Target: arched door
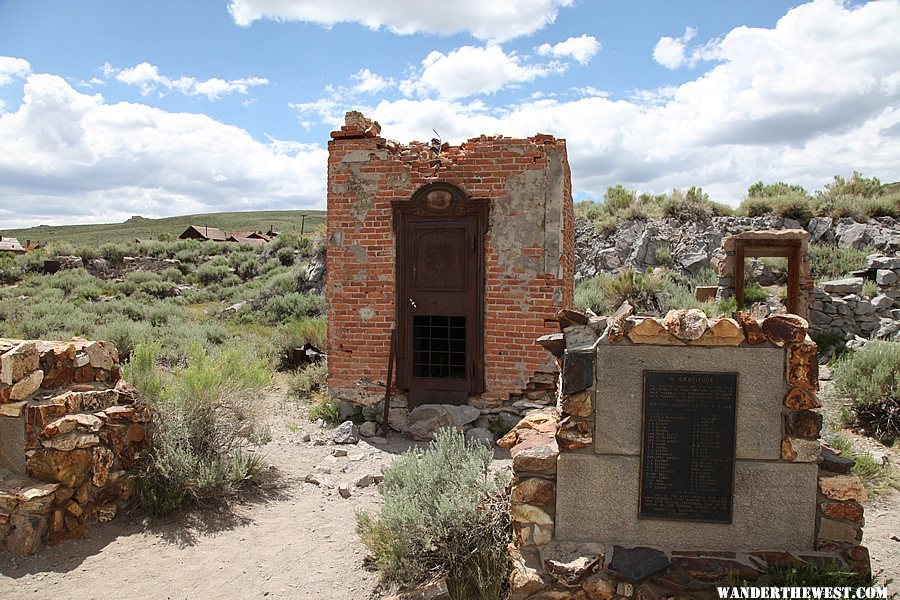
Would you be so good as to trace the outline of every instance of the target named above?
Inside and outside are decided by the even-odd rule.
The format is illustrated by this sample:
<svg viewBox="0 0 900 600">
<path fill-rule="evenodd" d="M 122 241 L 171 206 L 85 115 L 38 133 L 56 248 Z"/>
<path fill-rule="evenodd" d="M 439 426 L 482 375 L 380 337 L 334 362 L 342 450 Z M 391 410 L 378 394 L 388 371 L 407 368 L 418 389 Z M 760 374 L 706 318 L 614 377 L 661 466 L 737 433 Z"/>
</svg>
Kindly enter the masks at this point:
<svg viewBox="0 0 900 600">
<path fill-rule="evenodd" d="M 397 387 L 408 390 L 409 408 L 428 403 L 464 404 L 470 394 L 482 392 L 484 375 L 483 342 L 484 242 L 488 212 L 488 200 L 467 198 L 459 188 L 445 183 L 433 183 L 420 188 L 409 202 L 394 203 L 394 225 L 396 237 L 397 340 Z"/>
</svg>

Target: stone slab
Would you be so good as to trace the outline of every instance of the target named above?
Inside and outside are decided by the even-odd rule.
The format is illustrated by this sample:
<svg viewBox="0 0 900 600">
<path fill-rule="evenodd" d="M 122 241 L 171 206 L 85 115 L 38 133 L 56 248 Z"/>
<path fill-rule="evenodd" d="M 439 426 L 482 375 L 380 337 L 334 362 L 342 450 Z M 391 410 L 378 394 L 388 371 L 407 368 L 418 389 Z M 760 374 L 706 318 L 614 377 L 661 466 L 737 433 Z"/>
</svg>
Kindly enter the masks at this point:
<svg viewBox="0 0 900 600">
<path fill-rule="evenodd" d="M 787 391 L 784 370 L 784 350 L 779 348 L 687 347 L 600 345 L 597 349 L 594 446 L 597 454 L 640 455 L 641 445 L 643 370 L 669 371 L 738 372 L 736 459 L 777 460 L 781 458 L 782 420 L 781 413 L 783 399 Z"/>
<path fill-rule="evenodd" d="M 0 469 L 4 469 L 16 475 L 26 476 L 25 447 L 25 417 L 0 416 Z"/>
<path fill-rule="evenodd" d="M 817 464 L 738 460 L 735 464 L 735 475 L 732 524 L 724 524 L 638 519 L 640 474 L 640 459 L 636 456 L 610 456 L 579 454 L 562 454 L 558 459 L 556 540 L 563 542 L 612 542 L 625 546 L 650 546 L 682 549 L 746 551 L 781 550 L 813 550 L 816 510 Z"/>
</svg>

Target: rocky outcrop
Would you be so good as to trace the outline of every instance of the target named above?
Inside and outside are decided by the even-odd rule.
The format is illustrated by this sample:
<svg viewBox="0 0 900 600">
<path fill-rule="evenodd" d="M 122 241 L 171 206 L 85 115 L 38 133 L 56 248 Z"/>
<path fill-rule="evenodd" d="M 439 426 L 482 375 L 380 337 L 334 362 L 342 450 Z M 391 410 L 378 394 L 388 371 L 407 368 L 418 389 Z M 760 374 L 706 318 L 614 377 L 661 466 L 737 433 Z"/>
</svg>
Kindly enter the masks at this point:
<svg viewBox="0 0 900 600">
<path fill-rule="evenodd" d="M 651 219 L 621 222 L 611 233 L 597 233 L 589 222 L 580 219 L 576 224 L 576 282 L 598 274 L 619 272 L 627 268 L 641 271 L 658 266 L 667 266 L 683 273 L 692 275 L 709 266 L 713 252 L 719 248 L 724 237 L 752 230 L 804 229 L 801 223 L 789 218 L 769 216 L 765 217 L 714 217 L 708 220 Z M 806 228 L 810 243 L 857 249 L 872 247 L 885 254 L 896 254 L 900 249 L 900 221 L 889 217 L 882 217 L 861 223 L 845 217 L 836 221 L 826 217 L 817 217 L 810 220 Z"/>
</svg>

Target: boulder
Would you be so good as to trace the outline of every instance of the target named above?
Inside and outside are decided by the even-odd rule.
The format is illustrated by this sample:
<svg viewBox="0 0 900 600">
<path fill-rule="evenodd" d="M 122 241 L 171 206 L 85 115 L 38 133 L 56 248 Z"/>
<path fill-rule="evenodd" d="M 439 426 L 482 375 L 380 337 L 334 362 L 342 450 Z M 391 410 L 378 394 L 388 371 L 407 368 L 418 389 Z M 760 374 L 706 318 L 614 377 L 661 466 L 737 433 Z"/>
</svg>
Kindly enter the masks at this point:
<svg viewBox="0 0 900 600">
<path fill-rule="evenodd" d="M 472 444 L 480 444 L 489 448 L 493 447 L 495 441 L 494 436 L 487 428 L 473 428 L 465 432 L 466 441 Z"/>
<path fill-rule="evenodd" d="M 861 293 L 863 287 L 864 281 L 862 277 L 853 277 L 843 279 L 827 281 L 820 284 L 821 289 L 830 294 L 857 294 Z"/>
<path fill-rule="evenodd" d="M 351 421 L 346 421 L 334 429 L 331 434 L 332 440 L 335 444 L 355 444 L 359 442 L 359 431 L 355 424 Z"/>
<path fill-rule="evenodd" d="M 0 382 L 9 385 L 14 384 L 30 373 L 38 369 L 40 359 L 38 351 L 34 342 L 23 342 L 4 353 L 0 357 Z"/>
</svg>

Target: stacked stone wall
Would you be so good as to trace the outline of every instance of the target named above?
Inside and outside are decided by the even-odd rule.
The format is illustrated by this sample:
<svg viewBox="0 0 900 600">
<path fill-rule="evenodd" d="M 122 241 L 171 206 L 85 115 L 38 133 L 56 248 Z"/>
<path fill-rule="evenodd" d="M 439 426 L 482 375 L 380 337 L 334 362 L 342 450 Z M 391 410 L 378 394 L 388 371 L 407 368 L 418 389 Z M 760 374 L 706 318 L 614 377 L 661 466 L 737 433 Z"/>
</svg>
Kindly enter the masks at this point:
<svg viewBox="0 0 900 600">
<path fill-rule="evenodd" d="M 863 276 L 822 282 L 809 292 L 809 320 L 812 331 L 844 336 L 851 334 L 863 337 L 896 338 L 900 327 L 900 309 L 896 301 L 900 298 L 900 257 L 870 256 Z M 863 287 L 867 278 L 876 285 L 876 294 L 870 298 L 862 297 Z"/>
<path fill-rule="evenodd" d="M 120 378 L 118 352 L 111 343 L 76 339 L 69 342 L 28 341 L 0 339 L 0 431 L 3 437 L 0 459 L 0 546 L 15 554 L 31 554 L 45 544 L 83 536 L 90 524 L 110 521 L 133 493 L 132 477 L 128 472 L 147 443 L 146 424 L 150 418 L 147 406 L 135 401 L 133 394 Z"/>
</svg>

